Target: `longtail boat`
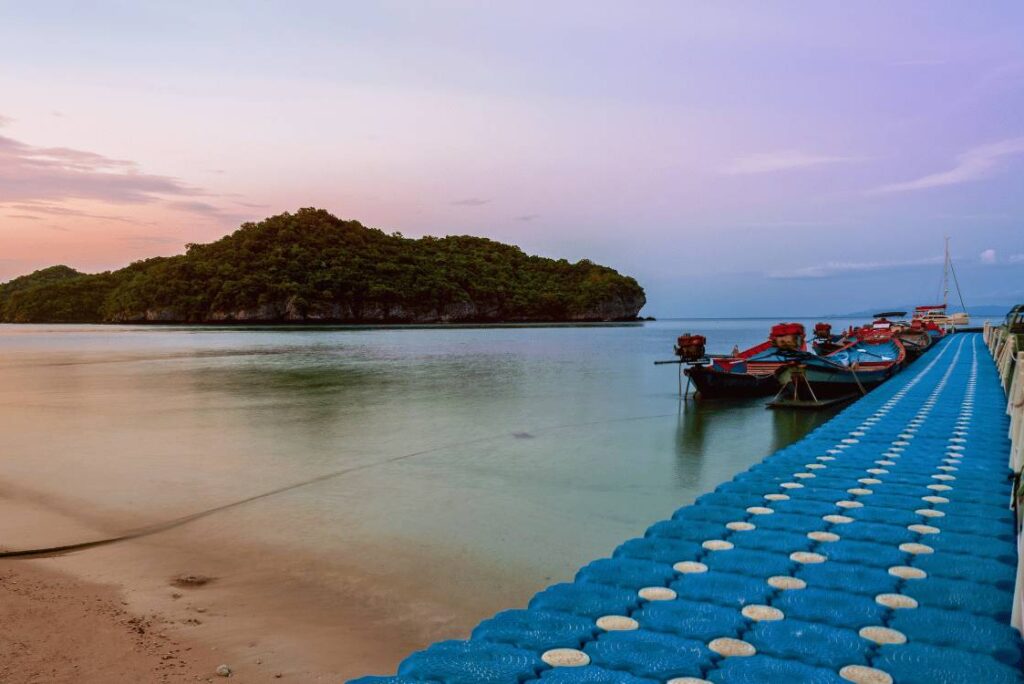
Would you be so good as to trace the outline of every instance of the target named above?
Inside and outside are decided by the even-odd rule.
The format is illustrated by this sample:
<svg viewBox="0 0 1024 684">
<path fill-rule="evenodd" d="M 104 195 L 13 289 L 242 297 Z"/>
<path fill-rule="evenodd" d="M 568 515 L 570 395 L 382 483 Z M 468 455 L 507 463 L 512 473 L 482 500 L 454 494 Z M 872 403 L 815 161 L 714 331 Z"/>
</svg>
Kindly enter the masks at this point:
<svg viewBox="0 0 1024 684">
<path fill-rule="evenodd" d="M 697 396 L 704 399 L 719 398 L 749 398 L 770 396 L 780 390 L 776 374 L 779 368 L 789 362 L 788 352 L 806 353 L 805 331 L 803 325 L 796 323 L 782 323 L 771 328 L 768 340 L 746 350 L 726 356 L 703 356 L 703 337 L 691 335 L 681 336 L 676 346 L 676 352 L 685 362 L 694 364 L 684 371 L 697 389 Z M 700 338 L 700 356 L 695 358 L 696 347 L 694 338 Z"/>
<path fill-rule="evenodd" d="M 789 363 L 780 367 L 776 374 L 781 389 L 773 405 L 821 405 L 824 401 L 858 396 L 867 392 L 901 370 L 906 361 L 906 351 L 892 329 L 870 327 L 857 330 L 852 340 L 841 348 L 824 356 L 817 356 L 807 353 L 787 352 Z"/>
<path fill-rule="evenodd" d="M 836 350 L 843 346 L 846 335 L 842 334 L 833 334 L 831 324 L 824 322 L 817 322 L 814 327 L 814 336 L 812 342 L 812 348 L 817 355 L 824 355 Z"/>
<path fill-rule="evenodd" d="M 908 361 L 912 361 L 921 355 L 932 343 L 932 338 L 923 323 L 916 319 L 909 322 L 902 320 L 890 321 L 890 317 L 900 319 L 907 314 L 901 310 L 893 312 L 884 312 L 875 314 L 875 319 L 872 324 L 861 329 L 865 333 L 872 331 L 891 331 L 903 346 L 906 352 Z"/>
<path fill-rule="evenodd" d="M 912 320 L 911 322 L 896 326 L 896 336 L 904 347 L 907 354 L 908 360 L 914 360 L 926 351 L 933 344 L 933 339 L 923 323 L 917 320 Z"/>
</svg>

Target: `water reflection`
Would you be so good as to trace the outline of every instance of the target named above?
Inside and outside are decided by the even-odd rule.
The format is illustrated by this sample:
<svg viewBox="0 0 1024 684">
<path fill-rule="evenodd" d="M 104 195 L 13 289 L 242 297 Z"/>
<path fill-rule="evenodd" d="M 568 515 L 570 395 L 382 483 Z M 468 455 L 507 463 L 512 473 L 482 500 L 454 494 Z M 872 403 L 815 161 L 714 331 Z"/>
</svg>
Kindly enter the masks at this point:
<svg viewBox="0 0 1024 684">
<path fill-rule="evenodd" d="M 723 463 L 736 464 L 738 451 L 742 459 L 754 462 L 798 440 L 811 430 L 827 421 L 838 409 L 823 411 L 767 410 L 764 399 L 701 401 L 690 397 L 679 401 L 679 411 L 675 437 L 675 474 L 677 481 L 690 487 L 695 483 L 712 481 L 721 474 L 720 480 L 729 477 L 724 472 Z"/>
<path fill-rule="evenodd" d="M 372 465 L 353 474 L 273 497 L 210 521 L 239 538 L 299 547 L 318 559 L 343 554 L 355 544 L 374 551 L 359 568 L 371 573 L 392 562 L 396 549 L 418 549 L 426 560 L 419 565 L 449 568 L 457 561 L 465 585 L 493 586 L 494 572 L 523 599 L 550 577 L 570 577 L 576 567 L 598 556 L 824 421 L 827 414 L 771 412 L 761 402 L 679 402 L 674 372 L 651 362 L 668 354 L 681 326 L 715 334 L 722 344 L 748 346 L 764 337 L 765 322 L 703 321 L 696 324 L 672 322 L 623 327 L 301 330 L 0 326 L 0 431 L 7 443 L 0 465 L 0 481 L 20 481 L 85 508 L 147 523 L 192 512 L 330 472 Z M 451 579 L 422 570 L 404 581 L 447 587 Z M 465 598 L 484 609 L 481 595 Z"/>
<path fill-rule="evenodd" d="M 776 451 L 798 440 L 811 431 L 826 422 L 840 411 L 843 407 L 831 407 L 820 410 L 793 410 L 779 409 L 768 411 L 772 418 L 772 434 L 773 438 L 771 451 Z"/>
</svg>

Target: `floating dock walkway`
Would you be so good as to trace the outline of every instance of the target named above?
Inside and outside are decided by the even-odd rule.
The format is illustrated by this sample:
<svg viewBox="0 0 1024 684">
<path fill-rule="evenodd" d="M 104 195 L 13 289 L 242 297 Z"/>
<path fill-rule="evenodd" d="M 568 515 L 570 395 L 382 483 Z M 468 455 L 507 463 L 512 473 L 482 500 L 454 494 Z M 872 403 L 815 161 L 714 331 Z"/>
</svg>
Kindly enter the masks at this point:
<svg viewBox="0 0 1024 684">
<path fill-rule="evenodd" d="M 572 583 L 552 585 L 535 596 L 525 610 L 507 610 L 479 624 L 468 641 L 443 641 L 404 659 L 395 676 L 354 679 L 357 684 L 655 684 L 865 683 L 930 684 L 1023 682 L 1021 637 L 1009 624 L 1017 564 L 1014 515 L 1010 508 L 1006 399 L 989 352 L 978 334 L 955 334 L 947 337 L 909 368 L 796 443 L 781 450 L 616 549 L 613 556 L 583 566 Z"/>
</svg>

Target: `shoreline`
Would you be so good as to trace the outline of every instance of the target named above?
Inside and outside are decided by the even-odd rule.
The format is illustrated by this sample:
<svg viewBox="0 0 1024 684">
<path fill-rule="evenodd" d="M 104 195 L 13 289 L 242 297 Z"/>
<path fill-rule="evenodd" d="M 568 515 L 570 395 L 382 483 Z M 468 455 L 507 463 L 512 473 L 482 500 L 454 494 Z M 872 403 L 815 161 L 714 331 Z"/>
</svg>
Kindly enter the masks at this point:
<svg viewBox="0 0 1024 684">
<path fill-rule="evenodd" d="M 350 330 L 369 329 L 375 330 L 386 329 L 450 329 L 531 328 L 592 327 L 630 327 L 658 320 L 653 317 L 639 317 L 627 319 L 603 320 L 500 321 L 410 322 L 393 321 L 385 322 L 296 321 L 205 321 L 195 322 L 173 321 L 49 321 L 0 321 L 0 325 L 25 326 L 79 326 L 130 327 L 168 329 L 185 328 L 218 329 L 243 329 L 266 330 L 289 329 L 305 330 L 324 329 Z"/>
<path fill-rule="evenodd" d="M 420 562 L 396 550 L 391 567 L 377 575 L 282 548 L 269 548 L 219 535 L 216 521 L 197 522 L 152 536 L 50 557 L 0 559 L 0 680 L 7 684 L 66 682 L 149 682 L 220 681 L 215 668 L 223 664 L 231 668 L 236 682 L 341 681 L 370 672 L 392 672 L 404 655 L 441 638 L 465 638 L 481 607 L 429 595 L 401 583 L 401 569 Z M 87 538 L 111 533 L 110 515 L 79 517 L 59 500 L 22 491 L 0 482 L 0 549 L 18 548 L 43 541 Z M 197 577 L 199 581 L 175 582 L 183 576 Z M 353 558 L 366 550 L 351 549 Z"/>
</svg>

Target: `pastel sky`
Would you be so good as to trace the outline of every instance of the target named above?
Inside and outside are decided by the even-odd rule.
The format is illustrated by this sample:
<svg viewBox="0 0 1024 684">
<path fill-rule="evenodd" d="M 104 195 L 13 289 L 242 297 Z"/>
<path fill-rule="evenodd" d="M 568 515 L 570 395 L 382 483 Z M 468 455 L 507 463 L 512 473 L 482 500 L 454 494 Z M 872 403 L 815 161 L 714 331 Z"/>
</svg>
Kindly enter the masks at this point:
<svg viewBox="0 0 1024 684">
<path fill-rule="evenodd" d="M 601 262 L 637 277 L 649 292 L 647 312 L 658 316 L 819 314 L 931 301 L 939 292 L 943 237 L 949 234 L 967 305 L 1024 302 L 1024 4 L 1016 0 L 977 2 L 576 2 L 186 2 L 175 2 L 5 3 L 0 7 L 0 281 L 58 262 L 94 272 L 220 237 L 247 220 L 310 205 L 408 236 L 470 233 L 515 243 L 532 253 Z"/>
</svg>

